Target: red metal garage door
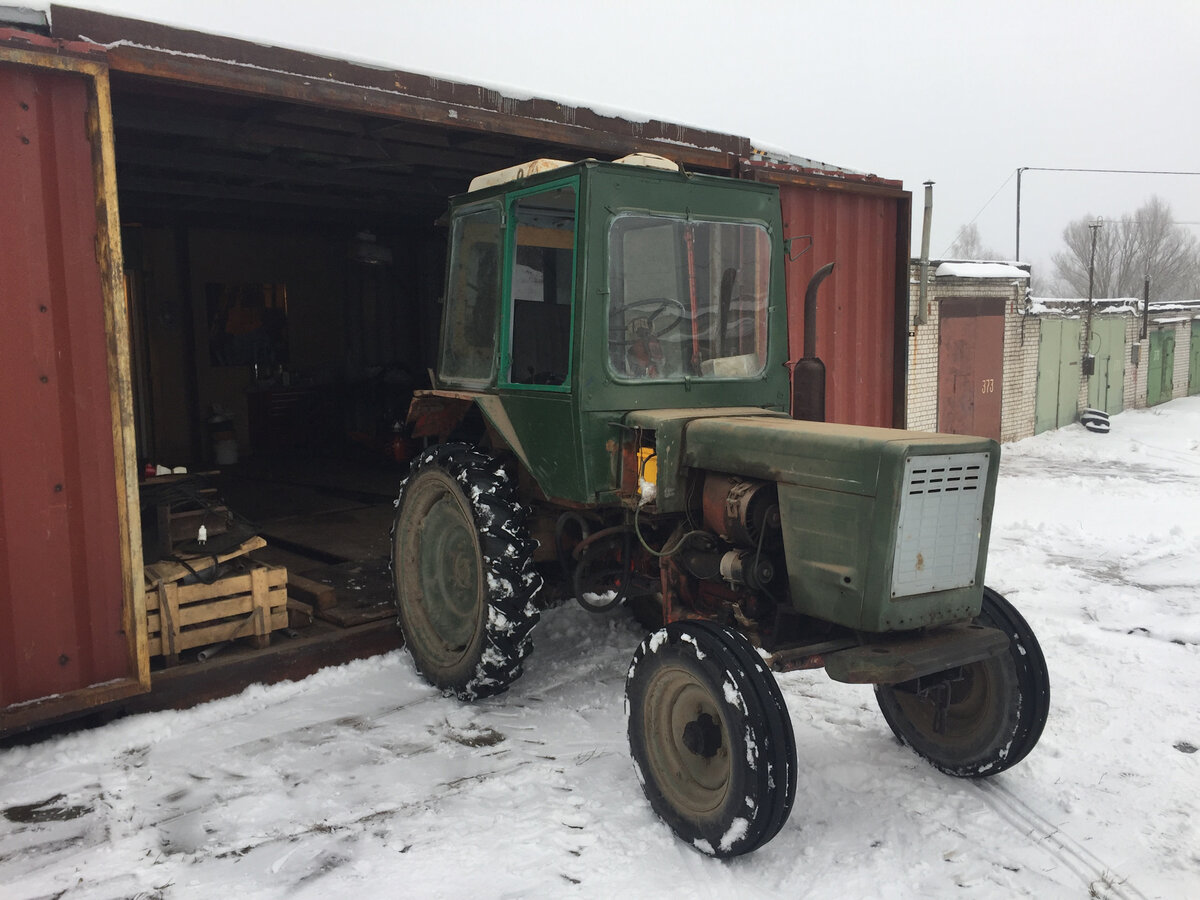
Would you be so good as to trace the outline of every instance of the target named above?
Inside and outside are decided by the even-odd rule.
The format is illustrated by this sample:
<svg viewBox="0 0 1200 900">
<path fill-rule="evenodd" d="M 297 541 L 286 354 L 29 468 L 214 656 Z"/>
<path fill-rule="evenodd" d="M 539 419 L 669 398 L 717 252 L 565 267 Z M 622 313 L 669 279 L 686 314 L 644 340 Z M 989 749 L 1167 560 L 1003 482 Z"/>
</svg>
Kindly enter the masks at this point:
<svg viewBox="0 0 1200 900">
<path fill-rule="evenodd" d="M 938 394 L 938 430 L 942 432 L 990 437 L 1000 441 L 1002 405 L 1004 318 L 1005 300 L 943 299 L 940 304 Z"/>
<path fill-rule="evenodd" d="M 134 601 L 142 595 L 130 572 L 132 540 L 128 474 L 131 463 L 127 368 L 122 368 L 121 347 L 127 346 L 120 286 L 119 245 L 108 240 L 116 228 L 111 152 L 106 73 L 97 63 L 0 47 L 0 171 L 4 171 L 4 190 L 0 192 L 0 361 L 0 638 L 0 730 L 27 724 L 147 688 L 149 678 L 138 650 Z"/>
</svg>

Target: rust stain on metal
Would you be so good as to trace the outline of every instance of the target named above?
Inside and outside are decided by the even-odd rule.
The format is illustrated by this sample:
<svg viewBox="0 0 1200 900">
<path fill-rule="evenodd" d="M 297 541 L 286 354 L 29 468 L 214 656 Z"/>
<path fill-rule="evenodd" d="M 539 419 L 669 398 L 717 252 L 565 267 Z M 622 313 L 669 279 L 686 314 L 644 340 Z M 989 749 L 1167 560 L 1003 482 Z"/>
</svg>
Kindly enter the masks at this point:
<svg viewBox="0 0 1200 900">
<path fill-rule="evenodd" d="M 434 437 L 444 440 L 462 420 L 474 401 L 474 396 L 447 392 L 416 391 L 413 396 L 406 419 L 411 428 L 413 438 Z"/>
<path fill-rule="evenodd" d="M 508 97 L 495 89 L 408 72 L 368 67 L 343 60 L 69 7 L 56 7 L 51 26 L 56 39 L 86 38 L 97 43 L 113 45 L 106 56 L 113 70 L 261 94 L 288 94 L 307 103 L 318 102 L 440 124 L 451 118 L 458 129 L 482 132 L 506 131 L 541 140 L 550 140 L 594 152 L 618 155 L 637 150 L 653 150 L 700 167 L 726 171 L 734 159 L 750 155 L 750 139 L 657 120 L 637 122 L 543 98 Z"/>
<path fill-rule="evenodd" d="M 828 655 L 825 670 L 832 679 L 845 683 L 868 683 L 895 684 L 958 666 L 967 665 L 998 655 L 1009 648 L 1008 635 L 999 629 L 971 624 L 948 625 L 928 632 L 896 638 L 886 638 Z"/>
<path fill-rule="evenodd" d="M 785 672 L 823 668 L 825 665 L 825 656 L 820 654 L 816 654 L 808 656 L 802 657 L 794 659 L 782 660 L 770 667 L 777 672 Z"/>
</svg>

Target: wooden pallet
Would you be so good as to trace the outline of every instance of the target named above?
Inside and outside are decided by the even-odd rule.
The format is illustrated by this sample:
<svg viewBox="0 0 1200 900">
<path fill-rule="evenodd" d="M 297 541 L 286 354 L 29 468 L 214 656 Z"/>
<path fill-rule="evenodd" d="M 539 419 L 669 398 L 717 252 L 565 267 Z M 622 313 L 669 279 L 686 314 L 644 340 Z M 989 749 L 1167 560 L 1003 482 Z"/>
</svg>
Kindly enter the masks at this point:
<svg viewBox="0 0 1200 900">
<path fill-rule="evenodd" d="M 149 656 L 164 656 L 168 665 L 176 664 L 183 650 L 247 638 L 258 648 L 269 646 L 271 631 L 288 627 L 287 571 L 285 567 L 259 566 L 244 574 L 226 576 L 210 584 L 199 583 L 186 585 L 163 581 L 146 591 Z"/>
</svg>

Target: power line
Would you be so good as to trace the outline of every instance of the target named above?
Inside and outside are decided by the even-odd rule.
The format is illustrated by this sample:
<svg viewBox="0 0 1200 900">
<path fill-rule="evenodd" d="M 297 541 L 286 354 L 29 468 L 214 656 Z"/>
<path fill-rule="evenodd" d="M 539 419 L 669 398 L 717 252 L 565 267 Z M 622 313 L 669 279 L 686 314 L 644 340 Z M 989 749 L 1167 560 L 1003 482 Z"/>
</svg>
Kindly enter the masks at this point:
<svg viewBox="0 0 1200 900">
<path fill-rule="evenodd" d="M 991 203 L 1007 185 L 1017 173 L 1014 172 L 1005 180 L 970 221 L 960 227 L 960 228 L 951 242 L 943 251 L 941 255 L 944 257 L 948 252 L 950 248 L 962 235 L 970 225 L 974 224 Z"/>
<path fill-rule="evenodd" d="M 1142 174 L 1165 175 L 1200 176 L 1200 171 L 1153 170 L 1129 169 L 1086 168 L 1074 167 L 1040 167 L 1024 166 L 1017 169 L 1018 173 L 1025 171 L 1047 171 L 1070 172 L 1114 174 Z"/>
<path fill-rule="evenodd" d="M 1017 185 L 1016 200 L 1016 228 L 1015 251 L 1014 259 L 1020 260 L 1020 226 L 1021 222 L 1020 211 L 1022 176 L 1025 171 L 1039 171 L 1085 173 L 1115 174 L 1152 175 L 1185 176 L 1200 176 L 1200 171 L 1158 170 L 1101 168 L 1065 167 L 1043 167 L 1025 166 L 1016 168 Z M 1196 224 L 1194 223 L 1175 223 L 1179 224 Z"/>
</svg>

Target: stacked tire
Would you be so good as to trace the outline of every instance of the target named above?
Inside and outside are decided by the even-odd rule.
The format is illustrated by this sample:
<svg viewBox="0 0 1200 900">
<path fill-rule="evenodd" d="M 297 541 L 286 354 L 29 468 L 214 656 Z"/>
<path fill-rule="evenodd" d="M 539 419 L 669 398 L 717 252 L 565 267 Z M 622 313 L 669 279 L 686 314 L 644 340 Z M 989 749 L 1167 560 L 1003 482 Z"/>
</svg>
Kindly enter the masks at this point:
<svg viewBox="0 0 1200 900">
<path fill-rule="evenodd" d="M 1110 421 L 1108 413 L 1094 408 L 1088 408 L 1081 414 L 1080 422 L 1086 429 L 1095 433 L 1108 433 L 1110 429 Z"/>
</svg>

